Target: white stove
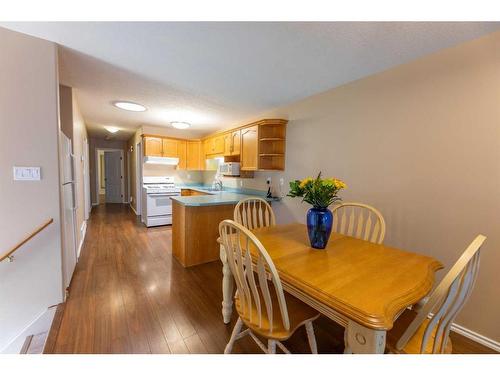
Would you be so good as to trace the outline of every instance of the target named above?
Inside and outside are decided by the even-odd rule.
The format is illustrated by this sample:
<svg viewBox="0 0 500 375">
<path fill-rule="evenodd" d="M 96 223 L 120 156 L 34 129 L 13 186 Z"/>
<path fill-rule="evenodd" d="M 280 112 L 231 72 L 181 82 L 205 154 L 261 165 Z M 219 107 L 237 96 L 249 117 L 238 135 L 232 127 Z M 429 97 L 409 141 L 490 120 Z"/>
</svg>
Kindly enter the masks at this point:
<svg viewBox="0 0 500 375">
<path fill-rule="evenodd" d="M 163 177 L 143 177 L 143 198 L 142 221 L 147 227 L 172 224 L 172 202 L 170 198 L 173 196 L 180 196 L 181 192 L 180 188 L 175 187 L 175 182 L 173 177 L 161 176 Z"/>
</svg>

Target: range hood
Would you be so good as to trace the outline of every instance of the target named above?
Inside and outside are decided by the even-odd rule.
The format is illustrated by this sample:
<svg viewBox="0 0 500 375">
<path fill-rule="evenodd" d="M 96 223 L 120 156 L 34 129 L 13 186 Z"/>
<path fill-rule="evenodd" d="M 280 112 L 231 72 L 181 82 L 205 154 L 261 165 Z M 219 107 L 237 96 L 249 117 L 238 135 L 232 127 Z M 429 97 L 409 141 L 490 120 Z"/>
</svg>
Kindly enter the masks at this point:
<svg viewBox="0 0 500 375">
<path fill-rule="evenodd" d="M 144 163 L 151 164 L 172 165 L 177 165 L 179 162 L 179 158 L 169 157 L 168 157 L 167 157 L 146 156 L 145 158 L 144 156 Z"/>
</svg>

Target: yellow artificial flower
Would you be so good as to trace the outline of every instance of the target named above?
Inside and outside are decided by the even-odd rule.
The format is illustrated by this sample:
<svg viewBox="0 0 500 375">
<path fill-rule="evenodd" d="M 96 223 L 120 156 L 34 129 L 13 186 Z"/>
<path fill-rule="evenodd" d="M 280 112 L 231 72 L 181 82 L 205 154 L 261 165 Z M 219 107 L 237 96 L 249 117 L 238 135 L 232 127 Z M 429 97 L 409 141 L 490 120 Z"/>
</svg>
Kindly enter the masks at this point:
<svg viewBox="0 0 500 375">
<path fill-rule="evenodd" d="M 300 188 L 304 188 L 307 183 L 313 180 L 311 177 L 306 177 L 308 178 L 303 179 L 300 184 L 300 186 L 299 184 Z"/>
<path fill-rule="evenodd" d="M 337 189 L 343 189 L 347 188 L 347 185 L 341 180 L 336 178 L 332 178 L 333 184 Z"/>
</svg>

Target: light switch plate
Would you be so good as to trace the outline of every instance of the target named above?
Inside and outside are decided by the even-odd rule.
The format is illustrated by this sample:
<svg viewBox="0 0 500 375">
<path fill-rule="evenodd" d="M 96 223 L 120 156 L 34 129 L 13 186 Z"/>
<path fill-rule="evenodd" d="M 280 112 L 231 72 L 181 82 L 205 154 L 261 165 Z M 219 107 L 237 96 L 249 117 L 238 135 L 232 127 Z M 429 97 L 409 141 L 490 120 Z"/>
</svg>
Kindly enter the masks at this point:
<svg viewBox="0 0 500 375">
<path fill-rule="evenodd" d="M 41 168 L 39 167 L 20 167 L 14 166 L 13 169 L 13 176 L 14 180 L 33 181 L 37 181 L 41 180 Z"/>
</svg>

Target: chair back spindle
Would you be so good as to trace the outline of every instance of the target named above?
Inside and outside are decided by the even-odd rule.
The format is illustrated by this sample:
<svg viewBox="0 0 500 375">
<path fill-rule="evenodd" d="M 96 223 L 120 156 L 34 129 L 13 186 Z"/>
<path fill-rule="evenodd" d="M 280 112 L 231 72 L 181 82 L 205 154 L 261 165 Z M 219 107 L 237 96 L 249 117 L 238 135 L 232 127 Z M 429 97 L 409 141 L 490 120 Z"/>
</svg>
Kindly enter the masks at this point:
<svg viewBox="0 0 500 375">
<path fill-rule="evenodd" d="M 274 226 L 276 223 L 275 215 L 270 205 L 264 199 L 256 197 L 251 197 L 242 200 L 237 204 L 234 210 L 234 220 L 238 223 L 251 230 L 263 227 Z"/>
<path fill-rule="evenodd" d="M 333 231 L 353 237 L 379 244 L 383 242 L 385 235 L 385 221 L 381 213 L 375 208 L 365 204 L 352 202 L 350 203 L 343 203 L 336 206 L 332 209 L 333 217 Z"/>
</svg>

